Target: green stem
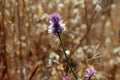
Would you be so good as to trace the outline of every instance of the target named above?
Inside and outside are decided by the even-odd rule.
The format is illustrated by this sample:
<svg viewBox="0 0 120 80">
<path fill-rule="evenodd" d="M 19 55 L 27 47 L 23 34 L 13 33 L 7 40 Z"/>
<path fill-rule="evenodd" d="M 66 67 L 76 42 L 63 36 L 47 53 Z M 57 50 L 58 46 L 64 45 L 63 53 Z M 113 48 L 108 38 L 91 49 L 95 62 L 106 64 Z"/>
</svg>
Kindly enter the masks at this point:
<svg viewBox="0 0 120 80">
<path fill-rule="evenodd" d="M 78 79 L 77 75 L 75 73 L 74 69 L 73 69 L 71 64 L 69 60 L 65 51 L 65 49 L 64 45 L 60 36 L 60 34 L 58 34 L 58 35 L 61 45 L 62 48 L 66 59 L 66 61 L 72 73 L 76 80 Z"/>
</svg>

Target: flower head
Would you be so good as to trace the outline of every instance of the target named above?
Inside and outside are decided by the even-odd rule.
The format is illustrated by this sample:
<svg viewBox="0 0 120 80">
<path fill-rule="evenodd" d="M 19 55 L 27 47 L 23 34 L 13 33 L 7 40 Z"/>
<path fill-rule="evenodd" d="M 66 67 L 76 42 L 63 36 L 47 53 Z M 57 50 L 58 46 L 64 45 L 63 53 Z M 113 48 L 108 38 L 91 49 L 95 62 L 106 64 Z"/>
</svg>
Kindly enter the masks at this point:
<svg viewBox="0 0 120 80">
<path fill-rule="evenodd" d="M 61 34 L 62 32 L 66 30 L 65 23 L 64 25 L 61 19 L 61 17 L 58 13 L 54 13 L 50 15 L 50 24 L 48 32 L 51 33 L 57 34 Z"/>
<path fill-rule="evenodd" d="M 88 68 L 85 73 L 85 77 L 89 78 L 96 75 L 96 72 L 94 68 Z"/>
<path fill-rule="evenodd" d="M 63 77 L 62 80 L 68 80 L 68 77 Z"/>
</svg>

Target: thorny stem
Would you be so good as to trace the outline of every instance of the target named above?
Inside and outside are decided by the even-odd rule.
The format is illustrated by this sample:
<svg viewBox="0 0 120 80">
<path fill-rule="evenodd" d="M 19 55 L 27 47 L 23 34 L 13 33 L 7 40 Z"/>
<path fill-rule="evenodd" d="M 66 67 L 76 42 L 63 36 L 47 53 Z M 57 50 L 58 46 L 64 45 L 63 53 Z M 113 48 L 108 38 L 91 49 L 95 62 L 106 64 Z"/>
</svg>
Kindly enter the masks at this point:
<svg viewBox="0 0 120 80">
<path fill-rule="evenodd" d="M 76 80 L 78 80 L 78 78 L 70 62 L 65 51 L 65 49 L 64 45 L 60 36 L 60 34 L 57 34 L 59 38 L 62 49 L 63 49 L 64 55 L 66 59 L 66 61 L 72 73 Z"/>
</svg>

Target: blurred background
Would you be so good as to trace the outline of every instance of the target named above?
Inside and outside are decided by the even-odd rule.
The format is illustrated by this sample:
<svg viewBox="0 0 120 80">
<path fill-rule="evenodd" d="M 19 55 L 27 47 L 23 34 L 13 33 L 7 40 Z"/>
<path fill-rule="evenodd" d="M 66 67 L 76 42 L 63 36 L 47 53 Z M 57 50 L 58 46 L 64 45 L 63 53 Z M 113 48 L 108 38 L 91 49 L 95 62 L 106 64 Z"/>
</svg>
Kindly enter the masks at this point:
<svg viewBox="0 0 120 80">
<path fill-rule="evenodd" d="M 48 34 L 49 18 L 50 14 L 56 12 L 60 14 L 63 20 L 66 25 L 66 31 L 61 35 L 66 49 L 66 52 L 76 73 L 80 77 L 84 80 L 88 80 L 84 76 L 85 70 L 91 66 L 98 72 L 91 80 L 120 80 L 120 23 L 120 0 L 0 0 L 0 80 L 62 80 L 62 77 L 68 76 L 70 80 L 75 80 L 69 69 L 67 65 L 57 36 L 52 34 Z"/>
</svg>

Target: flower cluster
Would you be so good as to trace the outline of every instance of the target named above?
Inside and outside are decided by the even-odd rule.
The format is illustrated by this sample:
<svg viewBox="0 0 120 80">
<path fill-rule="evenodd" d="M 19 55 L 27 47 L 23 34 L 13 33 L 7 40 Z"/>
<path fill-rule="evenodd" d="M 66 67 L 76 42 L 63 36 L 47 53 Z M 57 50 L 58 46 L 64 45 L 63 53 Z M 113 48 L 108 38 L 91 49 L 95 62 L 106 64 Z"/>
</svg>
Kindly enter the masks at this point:
<svg viewBox="0 0 120 80">
<path fill-rule="evenodd" d="M 58 13 L 54 13 L 50 15 L 50 24 L 48 32 L 51 33 L 57 34 L 61 34 L 62 32 L 66 30 L 65 23 L 64 25 L 62 19 L 61 21 L 61 17 Z"/>
<path fill-rule="evenodd" d="M 85 77 L 89 78 L 96 75 L 96 73 L 95 69 L 91 68 L 88 68 L 85 73 Z"/>
</svg>

